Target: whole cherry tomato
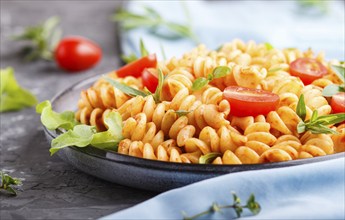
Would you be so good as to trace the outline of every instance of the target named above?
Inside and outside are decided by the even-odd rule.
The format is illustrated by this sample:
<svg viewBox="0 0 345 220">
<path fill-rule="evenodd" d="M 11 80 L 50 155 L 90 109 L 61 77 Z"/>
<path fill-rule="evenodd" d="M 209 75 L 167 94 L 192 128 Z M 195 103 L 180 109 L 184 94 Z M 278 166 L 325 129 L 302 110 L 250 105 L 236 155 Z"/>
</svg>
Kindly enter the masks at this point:
<svg viewBox="0 0 345 220">
<path fill-rule="evenodd" d="M 135 77 L 140 77 L 142 73 L 145 68 L 155 68 L 157 64 L 157 59 L 155 54 L 151 54 L 147 56 L 146 56 L 127 64 L 116 71 L 117 75 L 120 77 L 132 76 Z"/>
<path fill-rule="evenodd" d="M 247 116 L 256 116 L 261 114 L 264 115 L 268 114 L 271 111 L 275 110 L 279 103 L 280 99 L 278 95 L 264 90 L 247 88 L 236 86 L 230 86 L 225 88 L 223 95 L 224 98 L 229 101 L 231 109 L 231 115 L 242 117 Z"/>
<path fill-rule="evenodd" d="M 76 36 L 68 37 L 61 40 L 57 46 L 55 50 L 55 60 L 59 67 L 68 71 L 80 71 L 88 69 L 95 65 L 100 59 L 102 55 L 102 52 L 99 46 L 93 42 L 85 38 L 80 37 Z"/>
<path fill-rule="evenodd" d="M 320 63 L 320 62 L 315 59 L 309 58 L 299 58 L 294 61 L 290 63 L 290 73 L 291 75 L 299 77 L 305 85 L 311 84 L 313 81 L 320 78 L 328 73 L 327 68 Z"/>
</svg>

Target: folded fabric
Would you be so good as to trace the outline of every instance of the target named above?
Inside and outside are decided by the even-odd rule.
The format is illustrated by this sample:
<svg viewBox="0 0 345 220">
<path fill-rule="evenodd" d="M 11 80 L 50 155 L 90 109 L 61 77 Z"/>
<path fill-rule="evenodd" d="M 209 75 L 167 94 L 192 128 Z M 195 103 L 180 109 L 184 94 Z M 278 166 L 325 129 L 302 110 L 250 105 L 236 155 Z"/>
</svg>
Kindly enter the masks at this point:
<svg viewBox="0 0 345 220">
<path fill-rule="evenodd" d="M 133 207 L 102 218 L 102 220 L 115 219 L 183 219 L 182 210 L 189 216 L 208 210 L 214 201 L 221 205 L 232 204 L 233 201 L 231 191 L 234 191 L 245 203 L 250 194 L 254 193 L 256 199 L 260 204 L 262 208 L 261 212 L 255 216 L 251 216 L 249 211 L 243 213 L 250 219 L 345 219 L 345 158 L 340 158 L 321 162 L 290 167 L 264 170 L 251 171 L 229 174 L 195 183 L 184 187 L 168 191 Z M 231 219 L 237 216 L 235 211 L 231 209 L 197 218 L 200 219 Z"/>
<path fill-rule="evenodd" d="M 253 40 L 259 43 L 268 42 L 280 49 L 287 47 L 294 47 L 304 50 L 311 48 L 316 52 L 324 51 L 329 59 L 335 59 L 345 60 L 345 38 L 344 33 L 345 19 L 344 2 L 340 1 L 328 1 L 328 5 L 329 9 L 327 13 L 322 13 L 318 12 L 317 7 L 306 9 L 300 6 L 299 1 L 285 1 L 280 1 L 132 1 L 127 4 L 127 9 L 133 12 L 143 13 L 143 6 L 151 7 L 158 11 L 162 16 L 168 20 L 183 24 L 187 24 L 187 17 L 184 12 L 184 3 L 188 10 L 190 15 L 192 27 L 200 42 L 204 44 L 211 49 L 217 49 L 221 44 L 232 41 L 235 37 L 246 41 Z M 139 40 L 143 39 L 150 52 L 155 52 L 162 59 L 161 47 L 163 47 L 167 57 L 176 56 L 180 57 L 182 54 L 196 46 L 196 43 L 189 39 L 169 40 L 161 38 L 151 34 L 147 29 L 142 28 L 123 33 L 121 46 L 126 55 L 132 52 L 139 54 Z"/>
</svg>

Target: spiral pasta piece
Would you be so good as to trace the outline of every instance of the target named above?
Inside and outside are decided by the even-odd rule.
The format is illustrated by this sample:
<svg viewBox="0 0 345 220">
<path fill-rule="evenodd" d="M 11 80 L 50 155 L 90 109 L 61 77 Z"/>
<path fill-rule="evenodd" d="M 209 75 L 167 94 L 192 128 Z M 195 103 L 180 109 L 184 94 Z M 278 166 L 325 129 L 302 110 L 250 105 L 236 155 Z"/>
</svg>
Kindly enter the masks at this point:
<svg viewBox="0 0 345 220">
<path fill-rule="evenodd" d="M 76 113 L 75 115 L 76 119 L 82 123 L 82 124 L 91 125 L 96 127 L 97 131 L 103 131 L 107 129 L 106 124 L 105 126 L 104 120 L 105 116 L 110 112 L 115 110 L 108 109 L 104 109 L 98 108 L 92 109 L 85 107 L 83 109 L 79 109 Z"/>
</svg>

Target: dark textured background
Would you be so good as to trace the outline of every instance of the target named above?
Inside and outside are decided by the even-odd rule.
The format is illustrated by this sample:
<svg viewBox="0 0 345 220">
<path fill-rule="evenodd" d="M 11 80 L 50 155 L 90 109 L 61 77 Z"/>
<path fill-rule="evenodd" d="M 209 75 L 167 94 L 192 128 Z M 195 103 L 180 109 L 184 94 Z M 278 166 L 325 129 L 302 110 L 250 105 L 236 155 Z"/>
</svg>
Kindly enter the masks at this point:
<svg viewBox="0 0 345 220">
<path fill-rule="evenodd" d="M 114 69 L 119 65 L 118 53 L 117 36 L 115 25 L 109 18 L 116 8 L 121 5 L 121 1 L 9 1 L 1 0 L 1 69 L 11 65 L 15 70 L 16 78 L 23 87 L 29 89 L 38 97 L 39 101 L 50 99 L 58 92 L 78 81 L 93 75 L 101 74 Z M 21 110 L 20 112 L 0 113 L 1 126 L 0 131 L 0 156 L 1 164 L 0 169 L 4 170 L 12 175 L 23 179 L 22 191 L 16 197 L 0 192 L 1 208 L 0 219 L 94 219 L 131 206 L 152 197 L 155 193 L 135 189 L 110 183 L 87 175 L 74 169 L 71 165 L 65 163 L 56 156 L 51 157 L 48 150 L 49 146 L 45 139 L 42 127 L 34 108 Z M 27 25 L 34 25 L 54 15 L 61 17 L 61 27 L 65 35 L 80 35 L 91 39 L 98 43 L 103 50 L 103 57 L 100 63 L 93 69 L 75 74 L 69 74 L 58 69 L 55 64 L 42 61 L 31 63 L 23 62 L 18 53 L 24 43 L 11 41 L 10 37 L 21 32 Z"/>
</svg>

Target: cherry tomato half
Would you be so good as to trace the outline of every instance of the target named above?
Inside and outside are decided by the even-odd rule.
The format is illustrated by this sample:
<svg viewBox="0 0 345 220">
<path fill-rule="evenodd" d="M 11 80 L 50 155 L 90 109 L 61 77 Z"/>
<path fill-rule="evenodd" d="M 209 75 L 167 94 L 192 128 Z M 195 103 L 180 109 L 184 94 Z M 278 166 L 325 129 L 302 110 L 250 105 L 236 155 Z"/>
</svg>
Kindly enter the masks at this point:
<svg viewBox="0 0 345 220">
<path fill-rule="evenodd" d="M 303 82 L 306 85 L 310 84 L 315 80 L 320 78 L 328 73 L 327 68 L 320 63 L 320 62 L 315 59 L 309 58 L 299 58 L 294 61 L 290 63 L 290 74 L 294 76 L 299 77 Z"/>
<path fill-rule="evenodd" d="M 117 70 L 116 72 L 119 77 L 124 77 L 129 76 L 140 77 L 142 73 L 142 71 L 146 68 L 155 68 L 157 64 L 156 54 L 150 54 L 150 55 L 143 57 L 124 66 Z"/>
<path fill-rule="evenodd" d="M 67 37 L 61 40 L 57 46 L 55 53 L 55 60 L 59 67 L 68 71 L 79 71 L 88 69 L 95 65 L 100 59 L 102 55 L 102 51 L 101 51 L 100 47 L 93 42 L 85 38 L 73 36 L 71 37 Z"/>
<path fill-rule="evenodd" d="M 158 85 L 158 83 L 157 70 L 153 68 L 145 68 L 142 72 L 142 76 L 141 74 L 143 84 L 149 91 L 153 93 L 155 92 Z"/>
<path fill-rule="evenodd" d="M 256 116 L 261 114 L 266 115 L 271 111 L 275 110 L 279 103 L 280 99 L 278 95 L 264 90 L 247 88 L 235 86 L 230 86 L 224 89 L 223 96 L 224 98 L 229 101 L 231 109 L 231 115 L 242 117 L 247 116 Z"/>
<path fill-rule="evenodd" d="M 332 96 L 331 102 L 331 106 L 333 111 L 333 113 L 344 113 L 345 111 L 345 92 L 340 92 Z"/>
</svg>

